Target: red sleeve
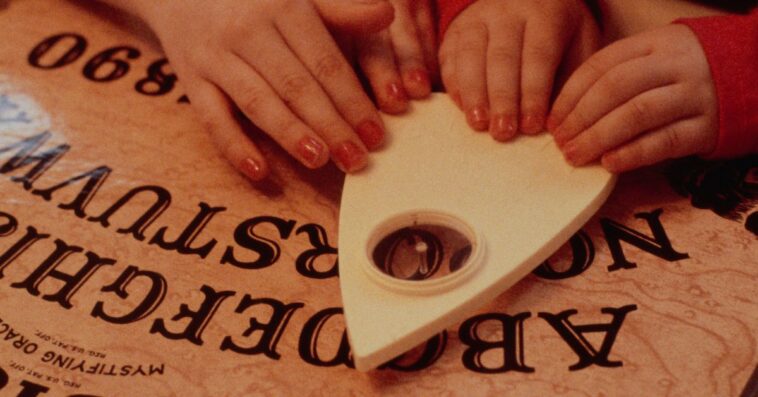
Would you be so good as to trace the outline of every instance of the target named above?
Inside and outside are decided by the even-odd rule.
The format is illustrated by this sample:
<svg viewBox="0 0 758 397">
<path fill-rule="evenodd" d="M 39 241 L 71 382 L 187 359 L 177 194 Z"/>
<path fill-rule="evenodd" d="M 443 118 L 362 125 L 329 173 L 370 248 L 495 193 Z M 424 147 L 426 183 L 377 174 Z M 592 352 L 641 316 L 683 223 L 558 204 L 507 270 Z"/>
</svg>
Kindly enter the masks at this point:
<svg viewBox="0 0 758 397">
<path fill-rule="evenodd" d="M 699 39 L 708 61 L 718 99 L 719 121 L 719 139 L 715 151 L 706 156 L 712 158 L 735 157 L 751 153 L 758 153 L 758 8 L 748 15 L 731 15 L 679 20 L 675 22 L 684 24 L 691 28 Z"/>
<path fill-rule="evenodd" d="M 456 16 L 468 6 L 477 0 L 436 0 L 438 16 L 438 27 L 439 37 L 442 38 L 449 25 Z"/>
</svg>

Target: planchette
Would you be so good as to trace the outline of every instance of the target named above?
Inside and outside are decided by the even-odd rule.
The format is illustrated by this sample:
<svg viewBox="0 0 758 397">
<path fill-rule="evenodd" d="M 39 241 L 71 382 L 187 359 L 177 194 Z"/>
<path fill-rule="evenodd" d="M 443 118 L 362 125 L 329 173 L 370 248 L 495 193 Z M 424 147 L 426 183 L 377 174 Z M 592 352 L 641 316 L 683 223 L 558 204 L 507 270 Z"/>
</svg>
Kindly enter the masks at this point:
<svg viewBox="0 0 758 397">
<path fill-rule="evenodd" d="M 370 370 L 418 345 L 471 313 L 517 282 L 552 254 L 596 212 L 611 192 L 616 177 L 596 165 L 577 168 L 568 165 L 550 135 L 524 136 L 507 143 L 495 143 L 487 133 L 476 133 L 469 128 L 462 113 L 446 95 L 436 94 L 426 101 L 416 102 L 410 115 L 384 117 L 390 137 L 384 150 L 373 155 L 371 167 L 364 172 L 346 177 L 340 209 L 339 230 L 339 273 L 346 325 L 356 369 Z"/>
</svg>

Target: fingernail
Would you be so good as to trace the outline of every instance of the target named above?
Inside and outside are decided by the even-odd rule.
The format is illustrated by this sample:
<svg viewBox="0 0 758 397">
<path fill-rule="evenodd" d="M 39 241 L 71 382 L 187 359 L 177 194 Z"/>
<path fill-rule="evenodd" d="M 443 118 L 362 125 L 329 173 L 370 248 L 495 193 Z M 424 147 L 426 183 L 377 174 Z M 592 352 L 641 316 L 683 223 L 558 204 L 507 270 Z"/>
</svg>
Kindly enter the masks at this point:
<svg viewBox="0 0 758 397">
<path fill-rule="evenodd" d="M 408 102 L 408 96 L 405 90 L 401 84 L 396 82 L 391 83 L 387 84 L 386 89 L 388 96 L 398 101 L 403 102 Z"/>
<path fill-rule="evenodd" d="M 476 106 L 476 107 L 469 109 L 467 113 L 467 118 L 470 125 L 477 130 L 482 131 L 487 130 L 488 126 L 489 119 L 488 112 L 487 108 L 483 106 Z"/>
<path fill-rule="evenodd" d="M 368 149 L 372 150 L 380 147 L 383 142 L 385 133 L 383 128 L 377 123 L 369 120 L 370 121 L 365 121 L 359 125 L 356 130 L 363 143 L 366 145 Z"/>
<path fill-rule="evenodd" d="M 365 151 L 352 141 L 345 141 L 337 146 L 333 151 L 333 155 L 336 163 L 344 172 L 351 172 L 356 171 L 364 167 L 367 162 L 367 158 Z"/>
<path fill-rule="evenodd" d="M 498 115 L 494 116 L 490 127 L 493 138 L 500 141 L 505 141 L 511 138 L 517 134 L 518 126 L 516 119 L 513 117 L 509 117 L 503 114 Z"/>
<path fill-rule="evenodd" d="M 538 117 L 532 114 L 527 114 L 522 116 L 520 123 L 522 132 L 529 134 L 535 134 L 541 131 L 543 124 L 542 120 Z"/>
<path fill-rule="evenodd" d="M 430 81 L 429 76 L 426 70 L 420 69 L 408 71 L 407 78 L 409 81 L 422 86 L 430 86 Z"/>
<path fill-rule="evenodd" d="M 325 148 L 323 144 L 314 138 L 307 135 L 298 142 L 298 151 L 302 159 L 311 167 L 317 167 L 323 164 L 321 162 Z"/>
<path fill-rule="evenodd" d="M 266 174 L 264 167 L 258 161 L 251 158 L 246 158 L 239 164 L 239 169 L 245 176 L 254 181 L 259 181 L 265 178 Z"/>
</svg>

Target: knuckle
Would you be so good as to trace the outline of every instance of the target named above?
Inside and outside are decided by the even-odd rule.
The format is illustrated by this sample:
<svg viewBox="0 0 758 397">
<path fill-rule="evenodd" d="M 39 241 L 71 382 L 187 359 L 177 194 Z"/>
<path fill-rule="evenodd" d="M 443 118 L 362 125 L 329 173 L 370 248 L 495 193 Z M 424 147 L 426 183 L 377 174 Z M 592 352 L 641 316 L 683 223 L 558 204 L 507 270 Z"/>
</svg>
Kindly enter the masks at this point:
<svg viewBox="0 0 758 397">
<path fill-rule="evenodd" d="M 545 63 L 550 62 L 556 57 L 556 53 L 553 47 L 547 43 L 543 42 L 539 42 L 525 48 L 524 49 L 526 55 L 539 62 Z"/>
<path fill-rule="evenodd" d="M 266 96 L 262 89 L 255 87 L 249 87 L 246 91 L 240 104 L 241 110 L 251 118 L 258 113 L 263 106 L 266 100 Z"/>
<path fill-rule="evenodd" d="M 488 28 L 482 23 L 469 23 L 460 27 L 460 32 L 458 43 L 458 45 L 461 50 L 480 47 L 483 45 L 484 41 L 488 34 Z"/>
<path fill-rule="evenodd" d="M 520 58 L 519 54 L 516 54 L 504 47 L 498 46 L 491 49 L 489 56 L 490 60 L 495 63 L 499 64 L 510 65 L 516 65 L 520 62 Z"/>
<path fill-rule="evenodd" d="M 245 7 L 235 13 L 230 14 L 228 18 L 224 21 L 226 28 L 221 30 L 221 39 L 223 43 L 234 43 L 239 40 L 239 37 L 256 37 L 250 33 L 252 33 L 255 26 L 262 22 L 260 13 L 248 7 Z"/>
<path fill-rule="evenodd" d="M 504 87 L 497 87 L 490 90 L 489 95 L 491 102 L 499 102 L 508 105 L 515 104 L 516 99 L 514 91 L 508 89 Z"/>
<path fill-rule="evenodd" d="M 664 142 L 663 142 L 665 150 L 664 153 L 674 153 L 679 152 L 682 145 L 682 138 L 681 131 L 676 125 L 672 125 L 664 135 Z"/>
<path fill-rule="evenodd" d="M 292 74 L 284 76 L 281 83 L 282 85 L 282 94 L 284 101 L 290 103 L 303 95 L 309 84 L 309 79 L 307 76 L 300 74 Z"/>
<path fill-rule="evenodd" d="M 343 73 L 343 63 L 339 56 L 330 53 L 319 58 L 316 62 L 314 68 L 314 74 L 316 78 L 320 80 L 325 79 L 330 79 Z"/>
<path fill-rule="evenodd" d="M 629 122 L 632 125 L 637 125 L 641 124 L 648 115 L 650 110 L 650 107 L 648 103 L 642 100 L 634 99 L 629 102 L 630 106 L 629 115 Z"/>
</svg>

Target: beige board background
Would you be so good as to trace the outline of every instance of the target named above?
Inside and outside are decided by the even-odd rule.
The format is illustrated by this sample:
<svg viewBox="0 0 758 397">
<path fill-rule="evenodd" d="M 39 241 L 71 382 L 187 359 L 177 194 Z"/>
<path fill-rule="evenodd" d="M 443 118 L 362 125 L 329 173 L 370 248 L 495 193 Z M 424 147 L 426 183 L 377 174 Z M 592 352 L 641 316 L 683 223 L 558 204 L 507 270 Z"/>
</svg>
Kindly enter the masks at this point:
<svg viewBox="0 0 758 397">
<path fill-rule="evenodd" d="M 523 325 L 523 362 L 535 372 L 481 373 L 465 368 L 463 358 L 470 347 L 458 339 L 459 324 L 448 330 L 446 348 L 428 369 L 410 372 L 385 369 L 362 374 L 343 365 L 328 367 L 306 363 L 298 349 L 304 328 L 317 312 L 341 306 L 337 277 L 313 279 L 296 272 L 296 258 L 313 247 L 307 236 L 296 228 L 309 224 L 322 226 L 329 244 L 335 246 L 342 176 L 333 166 L 317 172 L 305 172 L 265 139 L 262 144 L 274 158 L 276 174 L 267 184 L 250 185 L 220 158 L 189 106 L 177 103 L 182 88 L 154 98 L 134 91 L 134 84 L 161 55 L 154 43 L 135 26 L 126 26 L 77 4 L 50 0 L 0 1 L 0 92 L 7 105 L 0 108 L 0 148 L 49 129 L 52 135 L 41 151 L 65 142 L 72 148 L 34 182 L 31 190 L 43 189 L 103 165 L 113 170 L 85 208 L 87 216 L 98 216 L 132 188 L 158 184 L 171 193 L 171 205 L 145 231 L 145 242 L 115 231 L 132 223 L 152 201 L 149 195 L 141 196 L 114 216 L 107 228 L 58 207 L 79 195 L 86 179 L 54 191 L 49 202 L 10 179 L 27 173 L 31 165 L 0 175 L 0 211 L 18 219 L 17 231 L 0 237 L 0 252 L 6 252 L 31 226 L 52 236 L 35 243 L 3 268 L 0 290 L 0 395 L 107 395 L 371 395 L 650 396 L 739 396 L 758 361 L 758 240 L 744 225 L 745 215 L 755 211 L 754 202 L 731 220 L 694 206 L 670 187 L 660 166 L 623 175 L 606 205 L 583 229 L 594 247 L 594 261 L 581 275 L 557 281 L 531 275 L 471 316 L 530 313 Z M 113 265 L 100 268 L 73 294 L 69 310 L 42 297 L 57 292 L 64 284 L 51 276 L 40 283 L 38 297 L 12 285 L 26 279 L 53 251 L 55 238 L 116 261 Z M 565 340 L 537 313 L 576 310 L 570 321 L 575 326 L 610 323 L 612 317 L 601 309 L 637 305 L 627 314 L 612 344 L 609 359 L 624 364 L 613 368 L 596 365 L 573 371 L 568 368 L 579 360 Z M 608 271 L 613 260 L 601 227 L 604 218 L 651 236 L 649 224 L 634 215 L 662 209 L 660 221 L 674 249 L 690 257 L 670 262 L 622 241 L 623 253 L 637 268 Z M 253 232 L 282 248 L 277 261 L 261 270 L 219 264 L 225 247 L 232 245 L 241 260 L 255 260 L 256 254 L 238 247 L 233 232 L 244 220 L 268 215 L 296 222 L 290 236 L 282 238 L 271 225 L 257 225 Z M 112 316 L 131 311 L 149 288 L 145 279 L 135 279 L 125 300 L 100 289 L 112 283 L 131 265 L 163 275 L 167 284 L 166 297 L 149 316 L 129 324 L 117 325 L 89 315 L 99 301 Z M 234 312 L 245 294 L 303 306 L 292 313 L 275 347 L 280 359 L 219 349 L 226 335 L 242 346 L 256 345 L 260 331 L 244 336 L 252 318 L 266 324 L 272 312 L 265 304 Z M 189 319 L 172 320 L 183 304 L 195 311 L 203 301 L 202 286 L 235 293 L 221 301 L 202 332 L 202 346 L 149 332 L 155 321 L 162 318 L 171 332 L 182 332 Z M 67 66 L 48 70 L 31 67 L 26 59 L 32 48 L 49 36 L 70 31 L 86 38 L 88 46 L 81 58 Z M 227 209 L 214 215 L 193 242 L 194 248 L 216 238 L 217 244 L 205 258 L 165 250 L 147 243 L 161 227 L 168 227 L 166 239 L 174 240 L 198 212 L 200 202 Z M 95 83 L 83 77 L 82 68 L 97 52 L 119 45 L 130 45 L 142 51 L 125 76 L 111 83 Z M 324 323 L 316 343 L 317 355 L 327 361 L 336 355 L 345 325 L 337 314 Z M 499 321 L 484 321 L 476 334 L 488 342 L 504 339 Z M 84 253 L 73 253 L 56 270 L 73 274 L 86 263 Z M 480 357 L 483 364 L 494 369 L 503 364 L 503 349 L 490 349 Z M 564 247 L 550 261 L 557 270 L 573 260 L 570 250 Z M 324 272 L 332 267 L 336 254 L 318 256 L 314 266 Z M 584 334 L 597 351 L 606 332 Z M 44 361 L 51 356 L 70 358 L 68 366 Z M 0 153 L 4 165 L 16 150 Z"/>
</svg>

